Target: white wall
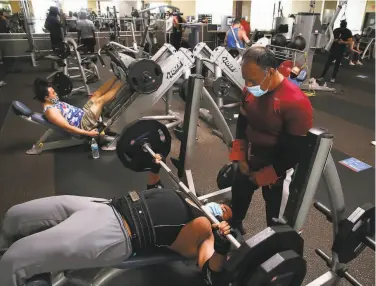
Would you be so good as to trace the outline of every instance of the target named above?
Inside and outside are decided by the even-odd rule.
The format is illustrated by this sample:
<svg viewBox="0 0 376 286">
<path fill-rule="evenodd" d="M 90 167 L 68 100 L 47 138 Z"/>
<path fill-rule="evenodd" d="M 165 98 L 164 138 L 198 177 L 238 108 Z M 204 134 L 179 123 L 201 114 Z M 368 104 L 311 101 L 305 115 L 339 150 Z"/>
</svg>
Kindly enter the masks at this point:
<svg viewBox="0 0 376 286">
<path fill-rule="evenodd" d="M 88 8 L 88 1 L 86 0 L 60 0 L 61 5 L 63 10 L 67 15 L 69 11 L 76 12 L 77 12 L 84 8 L 84 9 Z"/>
<path fill-rule="evenodd" d="M 134 7 L 136 9 L 141 5 L 140 1 L 119 1 L 119 16 L 121 17 L 126 16 L 124 15 L 130 16 L 132 11 L 132 7 Z"/>
<path fill-rule="evenodd" d="M 251 3 L 251 13 L 250 24 L 252 31 L 256 29 L 259 30 L 268 30 L 272 29 L 273 17 L 273 11 L 275 0 L 252 0 Z"/>
<path fill-rule="evenodd" d="M 183 17 L 186 18 L 186 16 L 195 16 L 196 14 L 196 2 L 192 0 L 191 1 L 173 0 L 175 1 L 171 1 L 171 5 L 174 6 L 178 7 L 183 14 L 184 14 Z"/>
<path fill-rule="evenodd" d="M 221 24 L 221 17 L 224 16 L 229 16 L 233 15 L 233 0 L 196 0 L 196 18 L 198 14 L 211 14 L 212 16 L 212 23 L 215 24 Z"/>
<path fill-rule="evenodd" d="M 340 23 L 340 21 L 346 18 L 347 22 L 348 23 L 347 28 L 351 30 L 353 34 L 360 33 L 361 33 L 361 29 L 363 21 L 366 8 L 367 1 L 365 0 L 348 0 L 348 4 L 344 6 L 341 11 L 335 22 L 334 27 L 335 28 L 339 27 Z"/>
<path fill-rule="evenodd" d="M 251 12 L 251 1 L 243 1 L 242 6 L 242 17 L 246 17 L 247 22 L 248 21 L 250 20 Z"/>
</svg>

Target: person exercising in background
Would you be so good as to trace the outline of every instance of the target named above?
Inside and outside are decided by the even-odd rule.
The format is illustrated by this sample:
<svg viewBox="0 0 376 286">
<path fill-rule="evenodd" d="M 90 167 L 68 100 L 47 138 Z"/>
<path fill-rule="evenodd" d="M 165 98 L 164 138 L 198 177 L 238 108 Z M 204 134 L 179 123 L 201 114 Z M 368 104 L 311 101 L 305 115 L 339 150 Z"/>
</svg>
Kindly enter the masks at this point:
<svg viewBox="0 0 376 286">
<path fill-rule="evenodd" d="M 241 23 L 239 18 L 235 18 L 232 24 L 232 31 L 230 28 L 229 30 L 226 34 L 224 42 L 226 47 L 229 48 L 234 48 L 234 49 L 238 48 L 237 43 L 239 44 L 239 48 L 244 48 L 245 44 L 249 45 L 251 44 L 247 34 L 243 28 L 241 28 Z"/>
<path fill-rule="evenodd" d="M 249 36 L 251 32 L 250 25 L 251 24 L 247 21 L 246 21 L 245 17 L 242 17 L 240 21 L 241 26 L 244 30 L 245 31 L 247 36 Z"/>
<path fill-rule="evenodd" d="M 9 30 L 8 22 L 6 16 L 6 11 L 4 9 L 0 9 L 0 33 L 10 33 L 10 28 Z"/>
<path fill-rule="evenodd" d="M 181 46 L 182 33 L 184 32 L 183 24 L 187 22 L 180 16 L 182 15 L 174 15 L 173 18 L 173 24 L 171 37 L 171 44 L 176 48 L 174 49 L 179 50 Z"/>
<path fill-rule="evenodd" d="M 231 219 L 231 209 L 224 204 L 210 203 L 204 207 L 221 221 L 218 225 L 212 225 L 201 210 L 183 193 L 166 189 L 154 189 L 136 193 L 132 191 L 132 196 L 121 197 L 110 200 L 99 198 L 72 196 L 52 196 L 31 201 L 11 207 L 5 215 L 0 234 L 0 249 L 6 250 L 0 261 L 0 286 L 23 286 L 30 277 L 34 286 L 46 286 L 52 272 L 112 266 L 123 262 L 133 256 L 142 254 L 152 256 L 157 248 L 166 248 L 188 258 L 196 257 L 199 266 L 210 285 L 218 286 L 225 285 L 227 275 L 223 268 L 231 245 L 222 235 L 230 234 L 230 227 L 227 222 Z M 138 211 L 140 206 L 144 211 Z"/>
<path fill-rule="evenodd" d="M 57 7 L 51 6 L 49 10 L 49 12 L 45 22 L 45 26 L 44 27 L 49 31 L 52 49 L 58 48 L 61 46 L 64 39 L 64 35 L 61 23 L 60 24 L 59 10 Z"/>
<path fill-rule="evenodd" d="M 236 128 L 236 139 L 233 143 L 230 159 L 239 163 L 239 169 L 235 176 L 232 188 L 232 205 L 233 215 L 232 226 L 245 233 L 242 223 L 249 207 L 254 191 L 261 187 L 266 206 L 266 216 L 267 226 L 275 225 L 273 218 L 278 218 L 281 204 L 283 189 L 289 186 L 291 179 L 292 171 L 301 156 L 300 149 L 302 138 L 306 136 L 313 123 L 313 113 L 311 104 L 306 95 L 301 91 L 299 87 L 292 83 L 277 70 L 278 62 L 273 52 L 264 47 L 257 46 L 247 49 L 243 56 L 242 73 L 246 86 Z"/>
<path fill-rule="evenodd" d="M 340 24 L 340 28 L 336 28 L 333 32 L 334 36 L 334 41 L 330 49 L 329 55 L 327 60 L 323 71 L 318 81 L 324 81 L 324 78 L 329 69 L 331 64 L 335 59 L 335 64 L 331 80 L 329 81 L 334 84 L 339 68 L 344 56 L 345 51 L 347 46 L 351 44 L 352 40 L 352 33 L 347 27 L 347 22 L 343 19 Z"/>
<path fill-rule="evenodd" d="M 112 77 L 97 90 L 92 94 L 88 102 L 81 108 L 69 104 L 60 100 L 55 90 L 50 85 L 48 81 L 44 79 L 38 78 L 34 81 L 34 89 L 35 99 L 42 103 L 43 112 L 48 121 L 70 133 L 84 136 L 93 137 L 99 136 L 99 132 L 96 128 L 104 106 L 113 100 L 123 85 L 116 77 Z M 163 186 L 160 180 L 159 171 L 160 167 L 157 165 L 149 174 L 147 188 L 161 188 Z"/>
<path fill-rule="evenodd" d="M 79 14 L 79 20 L 77 23 L 76 29 L 77 29 L 78 42 L 82 44 L 87 50 L 89 52 L 93 54 L 96 43 L 95 27 L 93 22 L 91 20 L 87 19 L 88 16 L 86 11 L 81 11 Z"/>
<path fill-rule="evenodd" d="M 350 60 L 349 65 L 363 65 L 361 61 L 359 59 L 362 52 L 360 49 L 360 43 L 361 37 L 359 34 L 355 34 L 357 35 L 354 35 L 352 42 L 349 48 L 350 52 Z"/>
</svg>

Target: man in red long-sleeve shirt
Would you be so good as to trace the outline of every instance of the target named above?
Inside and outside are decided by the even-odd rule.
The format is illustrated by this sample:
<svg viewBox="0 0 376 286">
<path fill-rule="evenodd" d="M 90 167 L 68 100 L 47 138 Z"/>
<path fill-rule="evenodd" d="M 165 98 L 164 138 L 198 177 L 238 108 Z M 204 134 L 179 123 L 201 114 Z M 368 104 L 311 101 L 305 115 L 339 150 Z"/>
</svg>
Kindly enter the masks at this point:
<svg viewBox="0 0 376 286">
<path fill-rule="evenodd" d="M 242 71 L 246 86 L 242 105 L 237 124 L 236 139 L 233 144 L 231 158 L 239 162 L 239 170 L 236 174 L 232 189 L 233 226 L 244 232 L 242 224 L 252 198 L 253 192 L 261 186 L 266 207 L 267 226 L 274 225 L 273 218 L 278 218 L 284 185 L 288 187 L 289 183 L 284 184 L 285 179 L 288 183 L 293 171 L 291 170 L 298 163 L 300 142 L 312 126 L 313 119 L 311 103 L 303 92 L 278 72 L 276 59 L 272 51 L 260 46 L 248 49 L 243 56 L 243 62 Z"/>
</svg>

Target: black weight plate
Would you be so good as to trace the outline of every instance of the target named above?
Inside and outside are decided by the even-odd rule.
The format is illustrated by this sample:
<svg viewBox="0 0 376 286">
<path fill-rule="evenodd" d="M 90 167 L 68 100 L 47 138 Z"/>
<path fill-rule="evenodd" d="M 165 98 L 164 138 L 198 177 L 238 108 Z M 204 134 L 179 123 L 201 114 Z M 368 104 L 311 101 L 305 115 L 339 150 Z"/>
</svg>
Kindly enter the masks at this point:
<svg viewBox="0 0 376 286">
<path fill-rule="evenodd" d="M 224 189 L 232 186 L 235 176 L 237 169 L 237 164 L 232 162 L 225 164 L 219 171 L 217 175 L 217 185 L 219 189 Z"/>
<path fill-rule="evenodd" d="M 260 285 L 277 286 L 289 286 L 302 285 L 302 283 L 306 274 L 306 262 L 303 257 L 302 257 L 292 250 L 288 250 L 281 252 L 277 253 L 273 256 L 264 262 L 253 271 L 248 276 L 243 282 L 243 286 L 256 286 Z"/>
<path fill-rule="evenodd" d="M 230 82 L 225 78 L 223 77 L 218 77 L 213 83 L 212 87 L 214 92 L 216 96 L 220 97 L 224 97 L 229 95 L 229 90 L 231 86 Z"/>
<path fill-rule="evenodd" d="M 162 155 L 165 159 L 171 151 L 171 136 L 166 126 L 158 121 L 152 120 L 139 120 L 125 127 L 122 131 L 119 139 L 117 143 L 117 153 L 118 157 L 125 167 L 136 172 L 140 172 L 149 171 L 155 164 L 152 156 L 148 152 L 144 150 L 143 145 L 146 143 L 150 144 L 152 150 L 156 153 Z"/>
<path fill-rule="evenodd" d="M 55 90 L 58 95 L 62 97 L 70 94 L 73 88 L 73 84 L 71 80 L 62 72 L 57 72 L 53 77 L 52 82 L 52 86 Z"/>
<path fill-rule="evenodd" d="M 335 238 L 333 245 L 332 250 L 338 254 L 338 258 L 340 263 L 348 263 L 354 259 L 363 251 L 366 246 L 363 241 L 365 240 L 366 236 L 373 237 L 375 233 L 375 207 L 371 203 L 367 203 L 361 207 L 359 207 L 345 220 L 341 222 L 340 221 L 339 230 Z"/>
<path fill-rule="evenodd" d="M 163 72 L 160 66 L 155 62 L 151 60 L 147 59 L 134 60 L 128 67 L 127 81 L 131 88 L 137 92 L 146 94 L 151 93 L 157 90 L 161 86 L 163 79 Z"/>
<path fill-rule="evenodd" d="M 233 252 L 227 261 L 225 267 L 226 271 L 231 274 L 231 281 L 233 281 L 235 286 L 245 286 L 240 282 L 244 280 L 250 272 L 277 253 L 289 250 L 294 250 L 297 254 L 302 255 L 303 253 L 304 240 L 294 229 L 287 225 L 277 226 L 269 227 L 250 238 L 248 240 L 241 244 L 240 248 Z"/>
</svg>

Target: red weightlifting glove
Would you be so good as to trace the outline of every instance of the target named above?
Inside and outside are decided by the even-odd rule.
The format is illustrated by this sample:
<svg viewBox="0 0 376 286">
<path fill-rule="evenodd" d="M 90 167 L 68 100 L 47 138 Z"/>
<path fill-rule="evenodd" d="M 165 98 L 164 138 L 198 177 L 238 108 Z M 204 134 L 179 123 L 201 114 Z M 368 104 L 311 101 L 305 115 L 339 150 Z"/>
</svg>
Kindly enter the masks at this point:
<svg viewBox="0 0 376 286">
<path fill-rule="evenodd" d="M 252 173 L 251 178 L 259 187 L 268 186 L 276 183 L 279 178 L 274 169 L 272 166 L 268 166 L 256 172 Z"/>
<path fill-rule="evenodd" d="M 237 139 L 232 142 L 232 147 L 229 156 L 230 161 L 245 161 L 246 159 L 246 147 L 247 145 L 245 140 L 241 140 Z"/>
</svg>

